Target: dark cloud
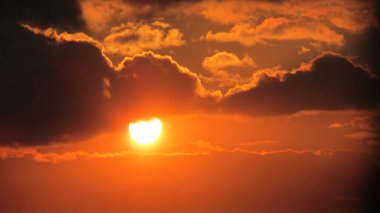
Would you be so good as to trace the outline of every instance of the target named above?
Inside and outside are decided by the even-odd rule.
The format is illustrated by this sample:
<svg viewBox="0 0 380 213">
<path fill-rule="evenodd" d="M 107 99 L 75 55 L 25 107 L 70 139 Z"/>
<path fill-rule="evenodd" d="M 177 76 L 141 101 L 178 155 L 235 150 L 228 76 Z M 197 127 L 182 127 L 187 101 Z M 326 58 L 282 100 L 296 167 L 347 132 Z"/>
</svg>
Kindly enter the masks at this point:
<svg viewBox="0 0 380 213">
<path fill-rule="evenodd" d="M 202 94 L 202 89 L 200 81 L 196 75 L 185 68 L 180 66 L 169 57 L 156 55 L 150 52 L 138 55 L 132 59 L 124 62 L 124 68 L 119 71 L 111 80 L 111 86 L 112 102 L 116 112 L 120 113 L 126 117 L 134 117 L 143 115 L 147 116 L 171 113 L 177 113 L 187 111 L 194 108 L 196 104 L 200 101 Z"/>
<path fill-rule="evenodd" d="M 0 144 L 4 145 L 13 143 L 32 144 L 41 144 L 65 138 L 75 138 L 94 134 L 102 128 L 103 120 L 103 111 L 105 106 L 104 87 L 104 80 L 111 72 L 99 50 L 93 46 L 85 43 L 67 42 L 59 44 L 54 41 L 32 33 L 18 25 L 9 25 L 6 32 L 1 32 L 1 56 L 0 62 L 1 66 L 0 77 L 0 96 L 1 100 L 0 111 Z"/>
<path fill-rule="evenodd" d="M 6 32 L 1 33 L 1 50 L 0 95 L 1 99 L 0 112 L 0 145 L 22 144 L 27 145 L 45 144 L 57 141 L 63 142 L 67 139 L 75 140 L 93 135 L 114 128 L 125 128 L 126 123 L 131 119 L 173 113 L 187 112 L 201 102 L 202 96 L 207 95 L 196 75 L 178 64 L 168 56 L 156 55 L 150 52 L 138 55 L 123 62 L 123 67 L 118 71 L 111 69 L 99 49 L 91 44 L 84 42 L 57 41 L 40 35 L 36 35 L 19 25 L 11 25 Z"/>
<path fill-rule="evenodd" d="M 33 0 L 35 1 L 27 0 L 14 0 L 10 1 L 2 1 L 0 4 L 0 15 L 2 23 L 9 22 L 17 22 L 26 23 L 42 27 L 54 27 L 62 29 L 68 31 L 75 31 L 81 29 L 85 26 L 84 22 L 81 16 L 82 15 L 81 10 L 79 4 L 76 0 Z"/>
<path fill-rule="evenodd" d="M 375 27 L 370 27 L 365 29 L 362 33 L 356 34 L 348 34 L 346 37 L 346 41 L 345 45 L 342 49 L 342 52 L 346 55 L 357 57 L 355 60 L 359 63 L 364 64 L 375 74 L 380 77 L 380 68 L 378 59 L 380 54 L 380 48 L 378 48 L 380 45 L 380 29 Z"/>
<path fill-rule="evenodd" d="M 267 76 L 261 79 L 256 87 L 252 88 L 247 91 L 243 91 L 230 96 L 223 100 L 222 104 L 225 110 L 255 115 L 264 114 L 282 114 L 293 113 L 302 110 L 316 109 L 327 110 L 352 109 L 376 109 L 380 100 L 380 80 L 370 75 L 367 71 L 341 56 L 336 54 L 327 53 L 318 57 L 313 61 L 309 70 L 286 74 L 283 81 L 277 78 Z"/>
</svg>

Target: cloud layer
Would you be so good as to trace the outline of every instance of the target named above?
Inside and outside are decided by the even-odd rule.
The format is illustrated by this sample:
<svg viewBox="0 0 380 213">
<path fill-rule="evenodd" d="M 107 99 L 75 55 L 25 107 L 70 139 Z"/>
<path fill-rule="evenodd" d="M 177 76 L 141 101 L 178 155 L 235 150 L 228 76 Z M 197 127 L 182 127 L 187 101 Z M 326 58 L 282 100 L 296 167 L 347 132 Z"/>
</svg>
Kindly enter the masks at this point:
<svg viewBox="0 0 380 213">
<path fill-rule="evenodd" d="M 15 1 L 1 6 L 2 29 L 0 33 L 1 54 L 0 89 L 0 145 L 24 144 L 30 145 L 79 139 L 116 127 L 123 127 L 128 120 L 138 117 L 185 113 L 205 110 L 254 115 L 268 115 L 289 114 L 304 110 L 329 110 L 352 109 L 377 111 L 380 97 L 379 79 L 371 74 L 366 68 L 355 63 L 367 63 L 372 73 L 379 73 L 376 57 L 376 49 L 372 47 L 378 33 L 371 2 L 358 4 L 353 1 L 323 3 L 290 1 L 269 1 L 234 3 L 230 1 L 164 1 L 145 1 L 137 3 L 129 1 L 115 1 L 111 2 L 84 0 L 80 1 L 40 1 L 36 4 L 25 1 Z M 243 51 L 236 53 L 235 49 L 263 45 L 273 45 L 272 42 L 289 41 L 313 42 L 341 48 L 348 55 L 361 55 L 358 60 L 334 53 L 322 54 L 297 70 L 290 71 L 278 68 L 264 68 L 257 70 L 256 57 Z M 194 34 L 192 27 L 176 22 L 173 16 L 183 16 L 219 24 L 215 29 L 206 29 L 198 35 Z M 173 47 L 198 49 L 198 45 L 209 45 L 204 40 L 219 44 L 222 50 L 209 48 L 202 54 L 186 52 L 182 58 L 171 52 Z M 198 66 L 202 71 L 194 69 L 190 70 L 176 62 L 175 58 L 182 62 L 193 59 L 193 55 L 199 56 Z M 301 47 L 301 53 L 318 55 L 310 45 Z M 365 34 L 370 38 L 368 43 L 354 42 L 350 45 L 344 41 L 364 40 Z M 252 78 L 243 77 L 240 69 L 251 70 Z M 109 59 L 116 55 L 122 61 L 118 65 Z M 242 44 L 238 47 L 222 46 L 231 42 Z M 160 53 L 165 48 L 173 57 Z M 204 84 L 213 85 L 205 90 Z M 350 37 L 341 32 L 351 32 Z M 161 54 L 153 53 L 148 50 L 155 50 Z M 158 18 L 159 13 L 166 18 Z"/>
<path fill-rule="evenodd" d="M 0 145 L 21 144 L 29 145 L 50 143 L 56 141 L 69 141 L 88 136 L 104 131 L 114 126 L 123 125 L 132 118 L 154 114 L 187 112 L 201 102 L 197 99 L 212 97 L 213 94 L 204 89 L 196 74 L 177 64 L 172 58 L 151 53 L 140 54 L 132 58 L 127 58 L 116 68 L 109 62 L 97 43 L 87 39 L 79 39 L 68 34 L 60 35 L 54 33 L 47 37 L 46 31 L 36 34 L 25 27 L 17 24 L 8 25 L 8 31 L 2 33 L 5 43 L 3 47 L 7 50 L 2 59 L 2 67 L 0 82 L 0 94 L 2 101 L 0 108 Z"/>
<path fill-rule="evenodd" d="M 252 26 L 244 23 L 235 25 L 227 32 L 221 32 L 213 33 L 210 31 L 203 37 L 201 37 L 207 41 L 226 42 L 235 42 L 245 46 L 252 46 L 258 44 L 269 44 L 274 41 L 299 40 L 308 40 L 326 43 L 327 44 L 341 46 L 344 40 L 343 36 L 337 33 L 325 25 L 308 21 L 296 21 L 286 18 L 266 18 L 263 22 L 256 26 Z"/>
</svg>

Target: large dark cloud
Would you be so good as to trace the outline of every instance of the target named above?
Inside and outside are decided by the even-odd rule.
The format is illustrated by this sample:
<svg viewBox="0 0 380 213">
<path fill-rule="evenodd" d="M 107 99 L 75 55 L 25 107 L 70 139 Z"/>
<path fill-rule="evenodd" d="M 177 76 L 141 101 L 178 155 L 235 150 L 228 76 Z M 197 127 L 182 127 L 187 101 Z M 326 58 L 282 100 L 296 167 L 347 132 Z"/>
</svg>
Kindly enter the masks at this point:
<svg viewBox="0 0 380 213">
<path fill-rule="evenodd" d="M 275 114 L 284 114 L 293 113 L 302 110 L 318 109 L 325 110 L 356 109 L 363 109 L 376 110 L 380 100 L 380 80 L 370 75 L 367 71 L 351 62 L 340 55 L 327 53 L 320 56 L 313 61 L 309 70 L 286 74 L 283 81 L 277 78 L 268 76 L 260 80 L 257 86 L 245 91 L 240 92 L 225 98 L 222 103 L 224 110 L 254 115 Z"/>
<path fill-rule="evenodd" d="M 79 4 L 76 0 L 37 0 L 33 1 L 29 0 L 13 0 L 11 1 L 2 1 L 0 4 L 0 15 L 2 24 L 11 22 L 32 24 L 36 26 L 44 27 L 53 27 L 61 29 L 67 31 L 76 31 L 84 28 L 85 24 L 81 17 L 82 15 L 81 10 Z"/>
<path fill-rule="evenodd" d="M 380 54 L 380 48 L 378 48 L 380 45 L 380 29 L 376 27 L 370 27 L 365 29 L 362 33 L 354 34 L 348 34 L 346 40 L 345 46 L 342 48 L 342 52 L 346 55 L 357 57 L 355 60 L 359 63 L 364 64 L 375 74 L 380 77 L 380 67 L 378 58 Z"/>
<path fill-rule="evenodd" d="M 0 62 L 1 66 L 0 75 L 0 145 L 23 144 L 44 144 L 52 141 L 82 137 L 93 134 L 101 129 L 104 118 L 103 113 L 106 101 L 103 95 L 104 85 L 103 81 L 111 72 L 98 49 L 89 44 L 72 42 L 67 42 L 59 44 L 53 40 L 34 34 L 19 25 L 23 23 L 27 23 L 42 27 L 53 27 L 67 31 L 76 31 L 84 28 L 84 22 L 81 17 L 80 6 L 76 0 L 59 0 L 55 1 L 41 0 L 34 1 L 24 0 L 17 0 L 13 1 L 1 1 L 0 6 Z"/>
<path fill-rule="evenodd" d="M 103 95 L 104 87 L 104 78 L 108 77 L 111 71 L 105 61 L 99 50 L 90 44 L 72 42 L 58 43 L 42 36 L 36 35 L 18 25 L 8 25 L 7 31 L 0 32 L 1 40 L 0 62 L 1 66 L 0 77 L 0 96 L 1 100 L 0 111 L 0 144 L 4 145 L 13 143 L 32 144 L 41 144 L 64 138 L 81 137 L 96 133 L 102 128 L 103 120 L 102 114 L 104 109 L 106 100 Z"/>
<path fill-rule="evenodd" d="M 124 66 L 111 80 L 111 90 L 113 107 L 115 111 L 127 117 L 150 116 L 157 116 L 157 115 L 177 113 L 188 111 L 198 105 L 201 99 L 201 88 L 200 81 L 197 76 L 178 64 L 169 57 L 156 55 L 153 53 L 149 52 L 143 54 L 137 55 L 132 59 L 124 62 Z"/>
<path fill-rule="evenodd" d="M 201 102 L 202 87 L 199 80 L 195 74 L 182 67 L 169 57 L 157 55 L 150 53 L 141 54 L 123 62 L 123 68 L 117 72 L 108 66 L 104 57 L 99 49 L 91 44 L 84 42 L 60 42 L 40 35 L 36 35 L 19 25 L 9 25 L 7 31 L 1 33 L 1 49 L 0 96 L 1 100 L 0 111 L 0 145 L 22 144 L 27 145 L 45 144 L 57 141 L 62 142 L 68 139 L 75 140 L 115 128 L 124 128 L 128 121 L 137 118 L 173 113 L 187 112 Z"/>
</svg>

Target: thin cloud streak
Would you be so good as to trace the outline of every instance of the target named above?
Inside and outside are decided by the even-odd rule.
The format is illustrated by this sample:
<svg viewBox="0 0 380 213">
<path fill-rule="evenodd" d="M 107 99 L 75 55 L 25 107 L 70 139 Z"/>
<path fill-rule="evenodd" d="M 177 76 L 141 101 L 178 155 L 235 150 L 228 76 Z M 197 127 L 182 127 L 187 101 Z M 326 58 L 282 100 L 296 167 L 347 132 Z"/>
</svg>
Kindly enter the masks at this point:
<svg viewBox="0 0 380 213">
<path fill-rule="evenodd" d="M 208 156 L 220 154 L 247 154 L 257 156 L 267 156 L 281 154 L 308 154 L 316 156 L 330 156 L 336 154 L 334 153 L 343 152 L 369 154 L 369 152 L 357 150 L 337 149 L 314 149 L 316 150 L 308 149 L 301 150 L 293 149 L 269 150 L 262 150 L 258 151 L 239 147 L 233 148 L 227 148 L 215 145 L 203 141 L 199 141 L 193 144 L 198 147 L 198 150 L 189 151 L 167 152 L 135 151 L 129 150 L 117 152 L 95 152 L 79 151 L 58 153 L 56 152 L 41 152 L 38 147 L 24 148 L 2 147 L 0 149 L 0 160 L 6 161 L 12 159 L 31 159 L 37 162 L 44 163 L 52 163 L 54 164 L 69 161 L 99 159 L 104 159 L 121 158 L 131 156 L 161 156 L 165 157 L 186 156 Z"/>
</svg>

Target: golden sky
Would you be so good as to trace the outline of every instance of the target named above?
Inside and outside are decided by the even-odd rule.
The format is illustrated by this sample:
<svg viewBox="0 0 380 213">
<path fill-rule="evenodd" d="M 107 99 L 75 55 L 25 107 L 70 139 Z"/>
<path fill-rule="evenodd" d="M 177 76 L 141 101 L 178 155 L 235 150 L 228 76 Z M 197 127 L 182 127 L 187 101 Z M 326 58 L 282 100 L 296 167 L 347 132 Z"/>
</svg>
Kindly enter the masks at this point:
<svg viewBox="0 0 380 213">
<path fill-rule="evenodd" d="M 0 76 L 0 212 L 232 212 L 379 212 L 380 182 L 379 138 L 380 68 L 378 61 L 380 29 L 378 3 L 374 1 L 344 0 L 305 1 L 297 0 L 184 0 L 180 1 L 166 0 L 81 0 L 35 1 L 18 0 L 1 3 L 0 58 L 1 63 Z M 131 122 L 159 118 L 162 131 L 160 137 L 151 144 L 137 144 L 129 131 Z M 144 137 L 156 129 L 148 124 L 139 136 Z"/>
</svg>

